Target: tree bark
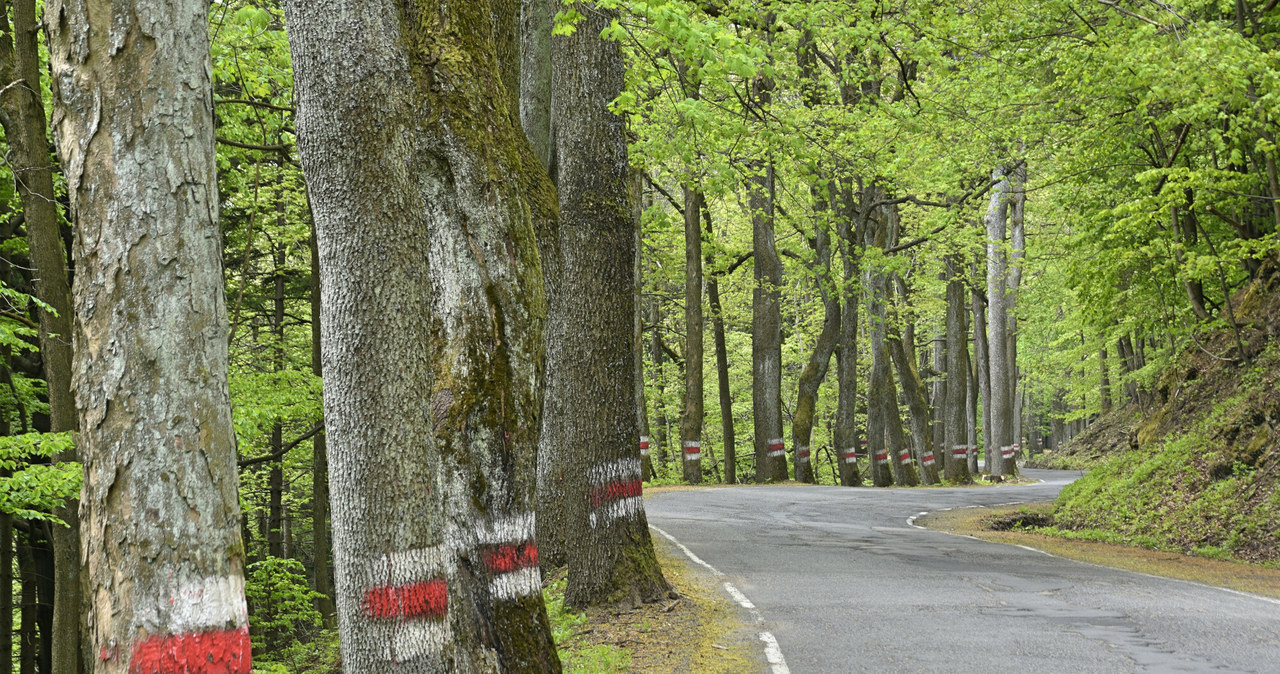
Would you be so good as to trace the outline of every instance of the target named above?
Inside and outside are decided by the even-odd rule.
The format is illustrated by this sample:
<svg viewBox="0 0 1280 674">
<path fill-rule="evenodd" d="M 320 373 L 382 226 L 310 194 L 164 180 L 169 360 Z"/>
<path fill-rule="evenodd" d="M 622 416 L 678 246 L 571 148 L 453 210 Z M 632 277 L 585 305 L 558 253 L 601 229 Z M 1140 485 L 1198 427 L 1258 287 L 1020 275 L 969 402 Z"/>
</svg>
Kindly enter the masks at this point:
<svg viewBox="0 0 1280 674">
<path fill-rule="evenodd" d="M 285 519 L 283 497 L 284 486 L 283 465 L 283 456 L 270 463 L 269 486 L 268 556 L 279 558 L 285 557 L 284 546 L 284 523 Z M 271 319 L 272 334 L 275 342 L 272 347 L 275 352 L 274 370 L 280 373 L 284 368 L 285 279 L 284 275 L 285 251 L 283 245 L 277 245 L 274 255 L 273 278 L 273 313 Z M 278 419 L 272 429 L 270 444 L 273 453 L 282 453 L 284 444 L 282 424 Z M 282 211 L 279 224 L 284 225 L 284 216 Z"/>
<path fill-rule="evenodd" d="M 337 621 L 330 561 L 331 547 L 329 529 L 328 455 L 325 435 L 323 430 L 313 438 L 312 476 L 313 570 L 315 591 L 320 595 L 315 602 L 316 608 L 321 614 L 327 629 L 336 628 Z M 313 375 L 323 378 L 321 335 L 322 307 L 319 253 L 315 232 L 314 218 L 311 218 L 310 252 L 311 256 L 310 278 L 311 366 Z M 308 194 L 308 213 L 310 210 L 310 202 Z"/>
<path fill-rule="evenodd" d="M 635 204 L 634 221 L 634 240 L 635 252 L 633 266 L 634 281 L 633 292 L 633 309 L 634 375 L 635 406 L 639 431 L 639 449 L 641 464 L 641 477 L 644 482 L 653 479 L 653 470 L 650 452 L 650 429 L 645 390 L 643 328 L 642 314 L 643 310 L 643 296 L 641 243 L 642 239 L 641 202 L 637 197 Z M 639 195 L 639 185 L 634 188 Z M 637 172 L 635 182 L 639 183 Z"/>
<path fill-rule="evenodd" d="M 969 439 L 968 406 L 971 391 L 967 353 L 967 332 L 965 322 L 964 287 L 960 276 L 961 262 L 956 254 L 946 258 L 946 339 L 947 361 L 944 434 L 945 454 L 945 477 L 950 483 L 965 484 L 972 482 L 968 459 Z"/>
<path fill-rule="evenodd" d="M 861 477 L 856 460 L 858 444 L 856 421 L 857 361 L 858 357 L 857 342 L 861 283 L 858 269 L 863 236 L 860 226 L 854 227 L 855 209 L 851 183 L 844 181 L 838 189 L 838 229 L 843 270 L 843 283 L 838 293 L 842 301 L 839 342 L 836 350 L 838 398 L 833 440 L 838 457 L 840 484 L 844 486 L 861 486 Z"/>
<path fill-rule="evenodd" d="M 561 670 L 540 593 L 534 511 L 546 322 L 544 271 L 555 274 L 556 199 L 548 177 L 524 138 L 502 58 L 518 11 L 514 2 L 430 3 L 426 2 L 291 0 L 284 3 L 295 72 L 299 150 L 311 197 L 320 254 L 326 433 L 329 443 L 337 608 L 344 666 L 361 673 L 475 671 L 555 672 Z M 628 404 L 626 448 L 635 446 L 630 383 L 624 376 Z M 619 335 L 629 343 L 629 313 Z"/>
<path fill-rule="evenodd" d="M 1099 350 L 1100 391 L 1101 407 L 1101 413 L 1105 415 L 1111 412 L 1113 407 L 1110 378 L 1108 363 L 1108 348 L 1105 341 Z"/>
<path fill-rule="evenodd" d="M 538 538 L 546 531 L 568 545 L 562 552 L 568 567 L 565 604 L 576 607 L 630 600 L 632 604 L 664 597 L 669 589 L 656 560 L 641 499 L 640 456 L 634 440 L 639 436 L 634 409 L 633 272 L 636 221 L 623 120 L 608 109 L 623 88 L 624 65 L 619 45 L 599 37 L 618 13 L 577 6 L 585 17 L 570 36 L 555 37 L 552 46 L 553 76 L 552 116 L 557 120 L 560 273 L 557 296 L 551 298 L 549 321 L 560 344 L 549 344 L 547 368 L 549 373 L 540 457 Z M 686 347 L 687 372 L 698 372 L 700 343 Z M 697 249 L 688 255 L 700 269 L 701 253 Z M 700 380 L 697 384 L 696 414 L 701 408 Z M 700 242 L 701 233 L 695 219 L 692 236 Z M 695 297 L 700 297 L 700 272 Z"/>
<path fill-rule="evenodd" d="M 76 245 L 74 377 L 84 469 L 81 544 L 87 594 L 86 658 L 100 674 L 175 667 L 179 653 L 229 672 L 249 672 L 250 652 L 243 579 L 244 549 L 240 534 L 235 441 L 227 386 L 228 330 L 222 280 L 210 73 L 207 2 L 192 0 L 114 2 L 111 12 L 87 12 L 83 4 L 52 0 L 46 7 L 58 146 L 77 232 Z"/>
<path fill-rule="evenodd" d="M 770 162 L 760 175 L 750 178 L 750 207 L 752 214 L 755 287 L 753 293 L 753 310 L 752 335 L 754 444 L 757 482 L 774 482 L 788 479 L 781 408 L 781 343 L 780 288 L 782 281 L 782 268 L 775 244 L 773 199 L 774 183 L 774 169 Z M 756 94 L 767 102 L 768 88 Z"/>
<path fill-rule="evenodd" d="M 1009 420 L 1010 433 L 1009 438 L 1013 454 L 1006 466 L 1006 474 L 1012 475 L 1017 472 L 1016 457 L 1021 454 L 1023 385 L 1017 357 L 1018 350 L 1019 324 L 1016 309 L 1023 273 L 1023 263 L 1026 248 L 1025 219 L 1027 170 L 1025 163 L 1019 163 L 1012 171 L 1010 217 L 1010 256 L 1007 268 L 1006 314 L 1007 318 L 1006 352 L 1008 375 L 1008 390 L 1011 397 Z"/>
<path fill-rule="evenodd" d="M 708 251 L 705 256 L 705 266 L 709 273 L 707 280 L 708 303 L 711 315 L 716 362 L 717 381 L 723 443 L 724 479 L 726 484 L 737 484 L 735 429 L 732 398 L 729 380 L 729 370 L 724 315 L 720 292 L 719 278 L 724 274 L 713 269 L 713 255 Z M 704 229 L 709 238 L 714 236 L 710 213 L 704 197 L 702 201 Z"/>
<path fill-rule="evenodd" d="M 989 371 L 992 433 L 991 444 L 986 446 L 987 470 L 993 475 L 1013 474 L 1011 458 L 1012 446 L 1012 398 L 1010 387 L 1013 372 L 1009 361 L 1008 269 L 1005 242 L 1013 185 L 1007 170 L 1001 167 L 992 173 L 992 181 L 997 184 L 993 189 L 986 219 L 987 296 L 989 305 L 989 343 L 987 356 Z"/>
<path fill-rule="evenodd" d="M 703 284 L 702 257 L 702 231 L 700 219 L 704 197 L 697 188 L 683 186 L 685 237 L 685 277 L 684 290 L 685 312 L 685 384 L 680 431 L 681 446 L 683 450 L 683 475 L 686 482 L 696 485 L 702 481 L 701 445 L 704 410 L 703 367 L 703 335 L 702 288 Z"/>
<path fill-rule="evenodd" d="M 823 303 L 824 313 L 823 328 L 815 343 L 813 351 L 799 378 L 795 412 L 792 421 L 793 443 L 793 468 L 796 482 L 814 483 L 815 479 L 810 445 L 814 423 L 819 389 L 826 376 L 832 355 L 838 345 L 841 331 L 840 308 L 842 295 L 829 285 L 830 265 L 832 256 L 830 236 L 825 222 L 818 222 L 813 243 L 816 258 L 814 267 L 815 287 Z M 824 206 L 819 199 L 818 208 Z"/>
<path fill-rule="evenodd" d="M 10 31 L 8 1 L 0 0 L 0 84 L 7 92 L 0 96 L 0 118 L 10 150 L 10 161 L 22 207 L 36 296 L 54 311 L 39 310 L 39 343 L 48 393 L 50 432 L 77 431 L 75 399 L 72 389 L 72 304 L 67 258 L 58 217 L 47 133 L 48 126 L 42 96 L 38 22 L 35 0 L 13 0 L 13 23 Z M 55 558 L 55 584 L 52 664 L 55 671 L 75 674 L 84 670 L 80 642 L 80 553 L 78 500 L 71 500 L 53 513 L 68 526 L 53 529 L 52 540 Z M 53 458 L 61 462 L 79 460 L 74 449 Z"/>
<path fill-rule="evenodd" d="M 520 118 L 522 127 L 534 153 L 554 181 L 557 172 L 553 166 L 553 158 L 556 141 L 554 136 L 551 113 L 552 95 L 552 62 L 551 58 L 552 30 L 556 5 L 553 0 L 522 0 L 520 20 L 521 32 L 520 85 Z"/>
<path fill-rule="evenodd" d="M 971 308 L 973 319 L 973 350 L 972 367 L 974 371 L 977 388 L 974 404 L 976 409 L 980 401 L 982 413 L 982 446 L 988 457 L 986 468 L 990 469 L 989 458 L 993 441 L 991 415 L 991 388 L 989 364 L 989 347 L 987 329 L 987 310 L 986 299 L 978 288 L 979 269 L 986 269 L 986 252 L 984 247 L 978 255 L 978 260 L 971 275 L 974 285 L 971 294 Z M 969 471 L 976 476 L 979 470 L 977 459 L 977 435 L 975 430 L 974 436 L 968 447 L 968 457 Z M 976 412 L 973 416 L 973 427 L 977 428 Z"/>
</svg>

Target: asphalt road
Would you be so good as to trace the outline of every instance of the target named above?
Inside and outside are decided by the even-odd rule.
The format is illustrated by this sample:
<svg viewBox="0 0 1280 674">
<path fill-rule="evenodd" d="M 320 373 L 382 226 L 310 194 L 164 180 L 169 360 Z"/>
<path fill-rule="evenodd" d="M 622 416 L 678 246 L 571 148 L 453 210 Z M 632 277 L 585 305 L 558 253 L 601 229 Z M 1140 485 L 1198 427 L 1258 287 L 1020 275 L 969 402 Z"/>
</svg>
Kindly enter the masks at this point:
<svg viewBox="0 0 1280 674">
<path fill-rule="evenodd" d="M 1280 672 L 1280 601 L 1200 585 L 1075 562 L 1031 550 L 911 527 L 907 520 L 921 511 L 1050 499 L 1078 473 L 1027 470 L 1026 475 L 1044 480 L 1043 484 L 976 489 L 891 489 L 781 486 L 672 491 L 646 498 L 648 521 L 718 572 L 727 597 L 747 606 L 744 618 L 759 621 L 762 668 L 782 674 L 869 672 L 999 672 L 1083 674 L 1097 672 Z"/>
</svg>

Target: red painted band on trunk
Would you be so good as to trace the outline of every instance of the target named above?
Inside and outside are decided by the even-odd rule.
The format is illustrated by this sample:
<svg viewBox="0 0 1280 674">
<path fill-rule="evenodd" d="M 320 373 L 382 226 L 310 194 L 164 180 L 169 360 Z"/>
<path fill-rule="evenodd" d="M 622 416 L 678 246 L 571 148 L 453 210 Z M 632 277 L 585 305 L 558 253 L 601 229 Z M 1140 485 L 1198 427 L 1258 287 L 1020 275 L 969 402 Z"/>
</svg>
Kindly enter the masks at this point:
<svg viewBox="0 0 1280 674">
<path fill-rule="evenodd" d="M 924 454 L 923 460 L 927 461 L 931 461 L 934 460 L 934 456 L 933 452 L 928 452 Z"/>
<path fill-rule="evenodd" d="M 642 482 L 638 479 L 627 481 L 614 481 L 598 487 L 593 488 L 588 497 L 591 509 L 599 508 L 603 505 L 627 498 L 642 496 Z"/>
<path fill-rule="evenodd" d="M 683 452 L 687 455 L 700 454 L 700 446 L 695 446 L 691 447 L 685 447 Z"/>
<path fill-rule="evenodd" d="M 247 626 L 237 629 L 175 635 L 155 635 L 133 645 L 128 674 L 251 674 L 251 641 Z"/>
<path fill-rule="evenodd" d="M 885 461 L 887 458 L 887 452 L 881 451 L 874 456 L 877 461 Z"/>
<path fill-rule="evenodd" d="M 868 445 L 868 441 L 864 439 L 859 441 L 859 445 L 864 447 Z"/>
<path fill-rule="evenodd" d="M 852 452 L 847 452 L 843 454 L 843 458 L 847 460 L 852 460 L 856 458 L 856 453 L 851 451 Z"/>
<path fill-rule="evenodd" d="M 910 454 L 909 450 L 902 450 L 899 455 L 899 462 L 905 462 L 910 460 Z"/>
<path fill-rule="evenodd" d="M 649 443 L 647 442 L 640 442 L 639 444 L 639 448 L 642 449 L 649 449 Z"/>
<path fill-rule="evenodd" d="M 784 449 L 785 445 L 782 443 L 775 444 L 770 444 L 767 446 L 770 451 L 775 451 Z"/>
<path fill-rule="evenodd" d="M 493 573 L 501 574 L 538 566 L 538 556 L 536 545 L 532 540 L 524 543 L 498 545 L 481 551 L 482 560 L 486 567 Z"/>
<path fill-rule="evenodd" d="M 811 452 L 808 450 L 803 450 L 797 453 L 800 458 L 805 458 L 810 456 Z"/>
<path fill-rule="evenodd" d="M 954 457 L 966 457 L 967 451 L 963 449 L 953 449 L 952 453 Z"/>
<path fill-rule="evenodd" d="M 448 593 L 447 584 L 444 579 L 433 579 L 399 586 L 382 586 L 371 588 L 365 592 L 362 606 L 365 615 L 372 618 L 436 618 L 446 616 L 448 608 Z"/>
</svg>

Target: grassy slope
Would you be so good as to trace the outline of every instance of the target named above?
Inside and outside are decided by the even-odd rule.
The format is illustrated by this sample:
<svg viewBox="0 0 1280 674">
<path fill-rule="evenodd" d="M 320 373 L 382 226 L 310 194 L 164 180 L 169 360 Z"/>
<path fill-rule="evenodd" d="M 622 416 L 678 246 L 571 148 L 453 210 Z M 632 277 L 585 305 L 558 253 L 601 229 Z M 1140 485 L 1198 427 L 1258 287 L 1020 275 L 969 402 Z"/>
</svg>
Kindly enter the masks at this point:
<svg viewBox="0 0 1280 674">
<path fill-rule="evenodd" d="M 1155 393 L 1158 404 L 1136 427 L 1136 433 L 1120 432 L 1133 412 L 1120 412 L 1100 429 L 1093 448 L 1084 436 L 1071 457 L 1054 460 L 1075 467 L 1095 463 L 1088 475 L 1066 489 L 1058 501 L 1049 533 L 1260 563 L 1280 569 L 1280 401 L 1280 272 L 1273 267 L 1269 275 L 1234 299 L 1237 313 L 1248 324 L 1242 332 L 1252 359 L 1239 365 L 1209 355 L 1229 353 L 1236 340 L 1228 330 L 1202 341 L 1203 349 L 1192 345 L 1164 375 Z M 1135 438 L 1138 449 L 1114 439 L 1121 436 Z M 1092 457 L 1102 444 L 1112 452 Z"/>
</svg>

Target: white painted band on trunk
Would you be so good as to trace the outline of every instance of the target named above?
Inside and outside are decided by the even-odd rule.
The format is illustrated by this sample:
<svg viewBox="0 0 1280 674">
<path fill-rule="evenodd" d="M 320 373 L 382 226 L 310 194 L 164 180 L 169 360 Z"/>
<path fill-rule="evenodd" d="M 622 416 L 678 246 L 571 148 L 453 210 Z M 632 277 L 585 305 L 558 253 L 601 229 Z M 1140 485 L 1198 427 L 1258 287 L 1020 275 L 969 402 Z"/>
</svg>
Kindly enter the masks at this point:
<svg viewBox="0 0 1280 674">
<path fill-rule="evenodd" d="M 931 466 L 935 464 L 935 460 L 931 457 L 925 459 L 922 463 L 926 466 Z"/>
<path fill-rule="evenodd" d="M 451 642 L 453 637 L 449 619 L 442 620 L 409 620 L 371 624 L 366 628 L 379 635 L 376 642 L 383 644 L 381 655 L 382 659 L 398 663 L 435 655 Z"/>
<path fill-rule="evenodd" d="M 590 526 L 595 527 L 619 518 L 635 516 L 642 510 L 642 497 L 629 497 L 606 504 L 590 512 L 589 517 Z"/>
<path fill-rule="evenodd" d="M 646 457 L 650 455 L 650 450 L 648 449 L 641 449 L 640 452 L 641 457 Z"/>
<path fill-rule="evenodd" d="M 771 446 L 780 445 L 784 444 L 784 439 L 780 438 L 770 439 L 767 444 Z"/>
<path fill-rule="evenodd" d="M 682 443 L 684 448 L 700 448 L 700 441 L 686 441 Z"/>
<path fill-rule="evenodd" d="M 154 605 L 148 609 L 140 606 L 137 610 L 137 623 L 144 626 L 154 626 L 156 631 L 174 635 L 187 633 L 244 627 L 248 622 L 243 576 L 213 576 L 180 584 L 171 590 L 167 603 L 169 608 L 167 620 L 157 614 L 158 608 Z"/>
<path fill-rule="evenodd" d="M 535 526 L 535 517 L 533 513 L 526 513 L 482 524 L 476 528 L 477 543 L 482 544 L 519 543 L 534 540 Z"/>
<path fill-rule="evenodd" d="M 542 586 L 539 569 L 534 566 L 497 575 L 492 579 L 490 587 L 493 595 L 498 599 L 511 600 L 541 592 Z"/>
<path fill-rule="evenodd" d="M 769 458 L 776 458 L 781 457 L 785 455 L 785 450 L 772 450 L 767 452 L 766 455 Z"/>
<path fill-rule="evenodd" d="M 700 451 L 698 452 L 685 452 L 684 457 L 685 461 L 696 461 L 700 460 L 701 456 Z"/>
<path fill-rule="evenodd" d="M 641 476 L 641 460 L 633 457 L 604 462 L 592 467 L 588 473 L 588 481 L 593 486 L 599 486 L 615 481 L 638 480 Z"/>
<path fill-rule="evenodd" d="M 446 544 L 431 547 L 392 552 L 382 555 L 369 565 L 369 579 L 373 585 L 400 586 L 422 581 L 426 581 L 452 573 L 456 567 L 456 553 Z"/>
<path fill-rule="evenodd" d="M 648 436 L 640 436 L 640 440 L 639 440 L 641 444 L 645 444 L 649 443 L 650 439 Z"/>
</svg>

